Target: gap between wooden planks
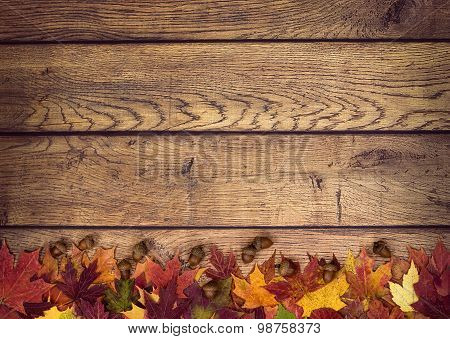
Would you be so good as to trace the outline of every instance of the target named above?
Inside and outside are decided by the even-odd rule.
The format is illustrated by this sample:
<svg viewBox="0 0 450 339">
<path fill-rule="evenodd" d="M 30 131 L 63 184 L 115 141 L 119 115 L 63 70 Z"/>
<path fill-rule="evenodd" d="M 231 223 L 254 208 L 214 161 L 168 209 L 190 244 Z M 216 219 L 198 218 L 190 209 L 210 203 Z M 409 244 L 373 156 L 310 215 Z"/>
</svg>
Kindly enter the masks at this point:
<svg viewBox="0 0 450 339">
<path fill-rule="evenodd" d="M 105 136 L 0 136 L 0 224 L 4 226 L 36 225 L 137 226 L 331 226 L 448 225 L 450 197 L 448 176 L 449 138 L 447 134 L 382 135 L 378 134 L 350 135 L 244 134 L 200 134 Z"/>
<path fill-rule="evenodd" d="M 75 41 L 84 40 L 97 41 L 134 40 L 149 39 L 154 40 L 171 39 L 178 40 L 201 39 L 285 39 L 350 38 L 355 39 L 376 38 L 448 38 L 450 33 L 448 14 L 450 6 L 447 0 L 282 0 L 275 1 L 259 0 L 228 0 L 224 1 L 202 0 L 193 1 L 159 0 L 146 1 L 142 0 L 127 1 L 121 0 L 70 1 L 60 0 L 23 2 L 16 0 L 3 0 L 1 4 L 0 19 L 0 41 Z"/>
<path fill-rule="evenodd" d="M 450 130 L 450 43 L 367 43 L 363 42 L 271 43 L 258 43 L 107 44 L 4 45 L 0 50 L 0 132 L 152 131 L 373 131 Z"/>
<path fill-rule="evenodd" d="M 282 232 L 274 229 L 267 230 L 255 229 L 229 229 L 225 230 L 209 229 L 196 230 L 190 229 L 164 230 L 134 229 L 98 229 L 86 228 L 74 229 L 62 228 L 58 229 L 50 228 L 2 228 L 0 232 L 0 239 L 5 237 L 12 252 L 16 254 L 23 250 L 33 250 L 46 244 L 62 239 L 76 243 L 89 234 L 94 235 L 100 247 L 116 247 L 116 259 L 131 257 L 133 245 L 144 239 L 149 241 L 152 245 L 152 250 L 165 260 L 178 251 L 181 258 L 186 260 L 193 246 L 204 245 L 206 251 L 212 243 L 225 252 L 232 251 L 238 258 L 239 264 L 247 272 L 253 264 L 246 265 L 242 263 L 240 256 L 243 247 L 249 244 L 255 236 L 269 236 L 274 242 L 273 247 L 262 251 L 257 254 L 255 261 L 260 263 L 268 258 L 275 248 L 278 253 L 300 261 L 304 264 L 307 260 L 307 253 L 314 254 L 330 259 L 333 253 L 343 262 L 348 250 L 352 250 L 356 256 L 364 245 L 372 256 L 371 249 L 374 241 L 385 240 L 394 255 L 408 258 L 407 245 L 417 248 L 422 247 L 429 253 L 433 250 L 437 241 L 442 239 L 449 248 L 449 229 L 426 228 L 422 229 L 403 228 L 379 229 L 289 229 Z M 374 255 L 378 262 L 387 260 Z"/>
</svg>

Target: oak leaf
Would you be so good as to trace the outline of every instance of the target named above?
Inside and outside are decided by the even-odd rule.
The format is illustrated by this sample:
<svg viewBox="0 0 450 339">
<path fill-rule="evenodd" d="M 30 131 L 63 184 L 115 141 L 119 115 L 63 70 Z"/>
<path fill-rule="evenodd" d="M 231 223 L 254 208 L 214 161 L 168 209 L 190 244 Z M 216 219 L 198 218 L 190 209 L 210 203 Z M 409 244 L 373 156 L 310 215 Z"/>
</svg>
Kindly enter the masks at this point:
<svg viewBox="0 0 450 339">
<path fill-rule="evenodd" d="M 24 306 L 24 302 L 34 303 L 38 303 L 42 302 L 43 295 L 48 292 L 52 285 L 47 283 L 42 279 L 38 279 L 32 280 L 32 278 L 37 276 L 41 266 L 38 260 L 40 250 L 38 249 L 30 253 L 22 252 L 19 256 L 18 263 L 14 266 L 14 257 L 9 251 L 6 241 L 3 241 L 0 251 L 0 298 L 1 304 L 11 309 L 21 313 L 26 313 Z"/>
<path fill-rule="evenodd" d="M 312 292 L 306 293 L 297 303 L 297 305 L 303 308 L 303 317 L 309 317 L 312 311 L 322 308 L 330 308 L 337 311 L 346 306 L 346 304 L 341 300 L 341 296 L 345 294 L 345 293 L 349 287 L 344 274 L 341 274 L 330 282 L 319 289 Z"/>
<path fill-rule="evenodd" d="M 419 275 L 416 266 L 413 260 L 409 269 L 407 273 L 403 277 L 403 282 L 402 286 L 398 284 L 393 282 L 389 282 L 389 286 L 391 293 L 393 297 L 393 301 L 398 305 L 403 312 L 413 312 L 414 310 L 411 305 L 418 301 L 418 297 L 414 290 L 414 286 L 419 280 Z"/>
<path fill-rule="evenodd" d="M 233 291 L 238 297 L 242 298 L 245 302 L 243 307 L 249 309 L 254 309 L 260 307 L 274 306 L 278 304 L 276 300 L 274 295 L 264 288 L 266 284 L 264 276 L 256 264 L 253 270 L 248 277 L 248 281 L 244 279 L 241 279 L 233 275 L 233 279 L 235 286 Z"/>
</svg>

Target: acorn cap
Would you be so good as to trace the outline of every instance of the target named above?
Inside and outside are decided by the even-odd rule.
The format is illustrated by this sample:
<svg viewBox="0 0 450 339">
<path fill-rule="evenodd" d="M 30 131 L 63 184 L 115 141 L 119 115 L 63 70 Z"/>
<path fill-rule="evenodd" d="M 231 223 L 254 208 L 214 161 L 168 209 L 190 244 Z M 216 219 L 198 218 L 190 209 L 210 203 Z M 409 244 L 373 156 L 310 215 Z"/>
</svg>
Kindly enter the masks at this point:
<svg viewBox="0 0 450 339">
<path fill-rule="evenodd" d="M 130 270 L 132 269 L 132 265 L 131 262 L 127 259 L 123 259 L 118 262 L 117 266 L 119 270 L 119 271 Z"/>
<path fill-rule="evenodd" d="M 66 252 L 67 250 L 66 244 L 61 240 L 58 241 L 50 245 L 50 254 L 53 256 L 51 257 L 57 258 Z"/>
<path fill-rule="evenodd" d="M 271 247 L 273 245 L 273 241 L 270 238 L 266 237 L 262 237 L 258 236 L 253 240 L 252 244 L 257 251 Z"/>
<path fill-rule="evenodd" d="M 142 241 L 134 245 L 132 254 L 133 258 L 136 262 L 138 262 L 148 253 L 148 249 L 145 243 L 145 241 Z"/>
<path fill-rule="evenodd" d="M 81 250 L 88 250 L 92 249 L 95 245 L 95 241 L 93 236 L 92 235 L 88 235 L 85 237 L 79 242 L 77 247 Z"/>
<path fill-rule="evenodd" d="M 374 242 L 373 247 L 373 251 L 374 253 L 379 255 L 384 258 L 390 258 L 391 256 L 391 252 L 387 245 L 385 241 L 381 240 Z"/>
<path fill-rule="evenodd" d="M 296 266 L 293 261 L 289 259 L 283 258 L 283 259 L 280 264 L 279 269 L 279 274 L 284 277 L 293 275 L 294 274 L 296 270 Z"/>
<path fill-rule="evenodd" d="M 334 272 L 338 271 L 338 267 L 335 265 L 331 263 L 328 263 L 324 265 L 323 268 L 324 271 L 330 271 Z"/>
</svg>

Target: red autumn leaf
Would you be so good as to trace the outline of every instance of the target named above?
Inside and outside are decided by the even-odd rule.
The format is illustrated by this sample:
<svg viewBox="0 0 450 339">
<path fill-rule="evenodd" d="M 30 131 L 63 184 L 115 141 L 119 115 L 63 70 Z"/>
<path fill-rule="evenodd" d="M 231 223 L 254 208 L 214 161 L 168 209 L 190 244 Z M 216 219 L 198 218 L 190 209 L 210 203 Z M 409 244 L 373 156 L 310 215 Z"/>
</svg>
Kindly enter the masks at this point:
<svg viewBox="0 0 450 339">
<path fill-rule="evenodd" d="M 10 308 L 5 305 L 1 305 L 0 303 L 0 319 L 19 319 L 21 318 L 18 312 L 13 309 Z"/>
<path fill-rule="evenodd" d="M 121 315 L 109 312 L 105 310 L 103 303 L 98 300 L 93 303 L 91 303 L 85 300 L 81 299 L 80 301 L 75 304 L 75 313 L 80 317 L 84 319 L 121 319 L 122 317 Z"/>
<path fill-rule="evenodd" d="M 439 241 L 436 245 L 436 246 L 432 254 L 428 267 L 429 270 L 433 275 L 438 276 L 442 275 L 447 268 L 449 263 L 450 254 L 446 249 L 442 241 Z"/>
<path fill-rule="evenodd" d="M 58 289 L 66 296 L 70 299 L 70 302 L 76 302 L 81 300 L 85 300 L 94 303 L 96 299 L 102 295 L 105 289 L 105 285 L 93 285 L 93 282 L 101 275 L 97 270 L 97 262 L 95 261 L 91 263 L 88 267 L 84 269 L 80 275 L 79 279 L 77 279 L 77 273 L 70 259 L 66 266 L 65 271 L 61 274 L 63 281 L 58 283 L 57 284 Z"/>
<path fill-rule="evenodd" d="M 426 267 L 428 263 L 428 257 L 424 249 L 422 247 L 418 250 L 409 246 L 408 245 L 409 258 L 409 262 L 414 261 L 415 264 L 419 271 L 422 267 Z"/>
<path fill-rule="evenodd" d="M 312 319 L 342 319 L 342 316 L 336 311 L 332 309 L 328 308 L 321 308 L 313 311 L 312 312 L 309 318 Z"/>
<path fill-rule="evenodd" d="M 38 275 L 37 274 L 41 268 L 38 260 L 39 254 L 39 249 L 30 253 L 22 252 L 15 267 L 14 265 L 14 257 L 9 251 L 6 241 L 4 241 L 0 250 L 0 296 L 1 304 L 11 309 L 21 313 L 26 313 L 24 306 L 24 302 L 35 303 L 40 303 L 44 294 L 53 286 L 47 283 L 42 279 L 31 280 Z"/>
<path fill-rule="evenodd" d="M 270 258 L 266 260 L 263 264 L 259 265 L 258 265 L 261 272 L 264 276 L 266 284 L 267 283 L 269 283 L 275 276 L 275 262 L 276 250 L 275 250 Z"/>
<path fill-rule="evenodd" d="M 297 301 L 303 297 L 307 293 L 317 290 L 320 286 L 319 282 L 318 282 L 320 270 L 318 258 L 314 256 L 311 261 L 308 263 L 303 272 L 299 268 L 294 275 L 286 277 L 284 281 L 274 282 L 269 284 L 264 288 L 275 295 L 278 301 L 283 301 L 289 298 Z"/>
<path fill-rule="evenodd" d="M 424 267 L 419 274 L 419 282 L 414 285 L 414 288 L 419 300 L 412 305 L 413 308 L 425 316 L 432 318 L 444 318 L 442 319 L 450 318 L 450 302 L 448 294 L 444 296 L 440 295 L 437 290 L 435 284 L 435 277 Z"/>
<path fill-rule="evenodd" d="M 240 271 L 237 265 L 236 259 L 233 253 L 230 252 L 226 258 L 223 253 L 223 252 L 219 250 L 216 246 L 211 246 L 210 251 L 210 263 L 214 266 L 215 270 L 209 268 L 206 272 L 206 275 L 211 278 L 216 280 L 221 279 L 225 279 L 229 277 L 233 274 L 236 276 L 241 276 Z"/>
<path fill-rule="evenodd" d="M 176 280 L 171 280 L 166 287 L 159 290 L 159 300 L 157 303 L 152 300 L 146 292 L 145 297 L 146 317 L 150 319 L 179 319 L 189 306 L 189 302 L 185 300 L 180 302 L 177 306 L 177 301 L 181 301 L 177 298 L 176 287 Z"/>
<path fill-rule="evenodd" d="M 198 268 L 181 272 L 181 264 L 177 255 L 172 259 L 165 264 L 165 269 L 158 264 L 154 262 L 149 258 L 146 258 L 145 263 L 139 263 L 133 276 L 136 280 L 136 285 L 142 289 L 144 289 L 151 285 L 157 290 L 166 287 L 170 281 L 176 279 L 177 293 L 180 298 L 186 298 L 184 291 L 187 287 L 193 283 L 195 276 L 198 272 Z"/>
<path fill-rule="evenodd" d="M 371 319 L 403 319 L 404 315 L 402 311 L 401 311 L 399 307 L 395 307 L 390 311 L 388 307 L 384 306 L 382 302 L 380 300 L 374 299 L 376 300 L 371 301 L 369 305 L 369 309 L 367 313 L 368 318 Z"/>
<path fill-rule="evenodd" d="M 360 319 L 367 318 L 366 314 L 364 310 L 364 306 L 360 300 L 353 300 L 345 307 L 339 311 L 340 314 L 344 316 L 345 319 Z"/>
</svg>

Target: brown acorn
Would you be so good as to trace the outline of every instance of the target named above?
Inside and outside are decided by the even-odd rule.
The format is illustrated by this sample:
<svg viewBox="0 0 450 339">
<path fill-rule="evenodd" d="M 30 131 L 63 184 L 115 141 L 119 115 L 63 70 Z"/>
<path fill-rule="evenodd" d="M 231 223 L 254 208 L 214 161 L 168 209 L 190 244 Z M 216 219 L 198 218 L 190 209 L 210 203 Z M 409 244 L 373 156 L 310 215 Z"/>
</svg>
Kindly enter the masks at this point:
<svg viewBox="0 0 450 339">
<path fill-rule="evenodd" d="M 188 261 L 190 267 L 192 268 L 197 266 L 205 256 L 205 253 L 202 246 L 194 246 L 196 247 L 192 248 Z"/>
<path fill-rule="evenodd" d="M 273 241 L 270 238 L 266 237 L 261 237 L 257 236 L 253 241 L 252 244 L 257 251 L 259 251 L 263 249 L 266 249 L 272 246 L 273 245 Z"/>
<path fill-rule="evenodd" d="M 142 241 L 133 246 L 132 256 L 135 261 L 138 262 L 146 255 L 147 255 L 148 251 L 149 251 L 145 242 L 146 241 Z"/>
<path fill-rule="evenodd" d="M 289 259 L 283 258 L 279 266 L 279 274 L 284 277 L 293 275 L 296 271 L 296 266 L 293 261 Z"/>
<path fill-rule="evenodd" d="M 255 257 L 257 251 L 255 247 L 252 245 L 247 245 L 242 251 L 242 259 L 245 264 L 247 264 L 253 261 Z"/>
<path fill-rule="evenodd" d="M 57 258 L 64 254 L 67 250 L 66 244 L 62 241 L 60 240 L 50 245 L 50 252 L 53 258 Z"/>
<path fill-rule="evenodd" d="M 217 294 L 219 288 L 217 283 L 215 280 L 211 280 L 202 287 L 203 291 L 205 295 L 208 299 L 213 299 Z"/>
<path fill-rule="evenodd" d="M 79 242 L 77 247 L 81 250 L 88 250 L 92 249 L 95 245 L 95 241 L 93 236 L 92 235 L 88 235 L 85 237 Z"/>
<path fill-rule="evenodd" d="M 373 251 L 374 253 L 379 255 L 384 258 L 390 258 L 391 256 L 391 252 L 387 245 L 385 241 L 382 240 L 374 242 L 373 247 Z"/>
<path fill-rule="evenodd" d="M 121 275 L 121 279 L 126 280 L 130 278 L 131 274 L 132 265 L 128 259 L 122 259 L 117 265 Z"/>
<path fill-rule="evenodd" d="M 330 282 L 334 279 L 335 275 L 335 274 L 338 270 L 338 267 L 334 264 L 330 263 L 323 265 L 323 279 L 325 283 L 329 283 Z"/>
</svg>

